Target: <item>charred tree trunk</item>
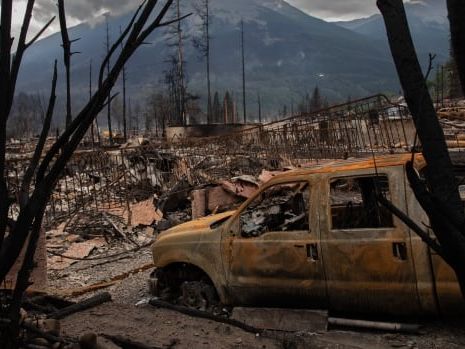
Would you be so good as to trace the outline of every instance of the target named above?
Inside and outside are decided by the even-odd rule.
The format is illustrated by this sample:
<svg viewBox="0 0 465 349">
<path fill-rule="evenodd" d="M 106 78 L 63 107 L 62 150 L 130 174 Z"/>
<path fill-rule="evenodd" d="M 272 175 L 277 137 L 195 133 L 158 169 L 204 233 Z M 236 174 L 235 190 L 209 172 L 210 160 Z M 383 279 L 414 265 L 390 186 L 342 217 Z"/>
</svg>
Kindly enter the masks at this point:
<svg viewBox="0 0 465 349">
<path fill-rule="evenodd" d="M 64 63 L 66 74 L 66 128 L 68 128 L 72 122 L 71 99 L 71 76 L 70 72 L 71 56 L 71 42 L 69 38 L 66 21 L 65 9 L 63 0 L 58 0 L 59 19 L 60 25 L 60 30 L 62 39 L 63 55 Z"/>
<path fill-rule="evenodd" d="M 406 100 L 413 118 L 419 139 L 422 145 L 424 157 L 427 163 L 426 174 L 427 187 L 418 179 L 416 173 L 410 168 L 409 177 L 411 186 L 420 203 L 430 218 L 431 224 L 437 238 L 447 257 L 447 261 L 456 273 L 462 288 L 462 292 L 465 296 L 465 217 L 464 208 L 459 193 L 452 163 L 450 158 L 443 131 L 436 114 L 416 53 L 409 28 L 404 6 L 402 0 L 378 0 L 377 4 L 384 18 L 391 50 Z"/>
<path fill-rule="evenodd" d="M 108 130 L 108 134 L 110 145 L 113 145 L 114 141 L 113 140 L 112 121 L 111 110 L 111 88 L 108 92 L 107 105 L 107 118 Z M 106 48 L 107 56 L 109 55 L 110 49 L 110 41 L 109 28 L 108 17 L 106 17 Z M 110 59 L 108 59 L 106 63 L 107 75 L 108 77 L 110 74 Z"/>
<path fill-rule="evenodd" d="M 0 316 L 9 315 L 8 327 L 0 326 L 0 342 L 3 348 L 18 348 L 19 310 L 24 292 L 29 285 L 29 276 L 33 266 L 33 259 L 44 213 L 49 199 L 63 170 L 92 124 L 95 118 L 104 108 L 109 94 L 124 66 L 140 46 L 144 44 L 151 33 L 156 29 L 174 23 L 162 21 L 174 0 L 166 0 L 160 7 L 157 0 L 147 0 L 141 5 L 120 37 L 110 49 L 100 68 L 99 83 L 97 90 L 90 100 L 43 157 L 41 155 L 50 126 L 55 98 L 56 74 L 54 76 L 49 106 L 40 138 L 22 184 L 19 206 L 20 210 L 15 221 L 8 219 L 8 208 L 10 203 L 7 199 L 7 192 L 5 175 L 6 127 L 12 104 L 17 79 L 23 55 L 27 48 L 34 43 L 51 23 L 47 23 L 29 43 L 26 40 L 35 0 L 28 0 L 15 56 L 11 53 L 12 47 L 11 28 L 13 0 L 1 0 L 0 50 L 0 107 L 0 283 L 4 280 L 15 263 L 24 247 L 27 246 L 24 261 L 16 279 L 17 281 L 12 300 L 5 308 L 2 303 Z M 124 40 L 123 48 L 112 64 L 108 76 L 104 79 L 105 69 L 112 55 Z M 34 188 L 29 195 L 29 186 L 35 177 Z M 7 220 L 9 224 L 8 234 L 6 234 Z M 158 13 L 152 18 L 154 11 Z"/>
<path fill-rule="evenodd" d="M 465 97 L 465 2 L 462 0 L 447 0 L 447 4 L 450 24 L 451 36 L 452 51 L 457 67 L 462 88 L 462 92 Z"/>
<path fill-rule="evenodd" d="M 92 98 L 92 60 L 90 60 L 89 69 L 89 102 Z M 93 122 L 91 126 L 91 139 L 92 149 L 95 149 L 95 122 Z"/>
</svg>

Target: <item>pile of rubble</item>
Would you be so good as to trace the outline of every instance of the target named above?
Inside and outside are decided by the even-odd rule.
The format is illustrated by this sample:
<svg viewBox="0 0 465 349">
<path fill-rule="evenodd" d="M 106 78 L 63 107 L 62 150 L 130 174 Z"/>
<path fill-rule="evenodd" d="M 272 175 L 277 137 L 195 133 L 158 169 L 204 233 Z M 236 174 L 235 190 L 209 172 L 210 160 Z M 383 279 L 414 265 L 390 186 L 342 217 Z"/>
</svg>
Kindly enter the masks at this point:
<svg viewBox="0 0 465 349">
<path fill-rule="evenodd" d="M 116 258 L 124 258 L 150 246 L 159 233 L 179 224 L 208 215 L 228 211 L 236 208 L 253 195 L 260 185 L 266 182 L 279 172 L 263 171 L 257 178 L 250 176 L 241 176 L 198 187 L 191 186 L 187 180 L 178 182 L 171 190 L 160 196 L 155 194 L 145 200 L 133 203 L 125 207 L 110 208 L 102 210 L 81 210 L 73 214 L 70 218 L 53 229 L 45 232 L 48 256 L 47 263 L 50 277 L 54 279 L 66 276 L 71 267 L 79 262 L 89 262 L 109 263 Z M 282 218 L 280 225 L 284 224 L 290 229 L 299 225 L 304 216 L 295 209 L 298 198 L 288 187 L 289 191 L 281 198 L 282 202 L 274 202 L 274 206 L 268 203 L 262 210 L 277 209 L 276 216 Z M 259 229 L 265 229 L 258 216 L 249 222 L 251 235 L 258 234 Z M 87 286 L 79 281 L 78 285 Z"/>
<path fill-rule="evenodd" d="M 90 260 L 98 258 L 110 258 L 116 253 L 133 252 L 149 245 L 153 242 L 156 235 L 155 225 L 162 220 L 162 214 L 156 211 L 151 199 L 131 205 L 129 213 L 120 208 L 107 211 L 92 211 L 78 212 L 67 221 L 61 224 L 55 229 L 46 232 L 47 244 L 47 249 L 49 256 L 47 263 L 50 270 L 63 270 L 81 260 Z"/>
<path fill-rule="evenodd" d="M 439 110 L 437 114 L 438 114 L 438 117 L 442 119 L 446 119 L 452 121 L 458 121 L 465 122 L 465 107 L 455 107 L 451 108 L 444 108 Z"/>
<path fill-rule="evenodd" d="M 64 336 L 62 332 L 62 328 L 60 320 L 75 313 L 87 310 L 112 300 L 110 293 L 101 293 L 76 303 L 54 296 L 43 294 L 36 294 L 32 293 L 25 296 L 21 304 L 19 324 L 20 331 L 19 342 L 19 348 L 26 349 L 103 349 L 103 346 L 97 346 L 97 335 L 93 333 L 84 334 L 78 340 Z M 11 293 L 3 289 L 0 293 L 0 304 L 6 304 L 11 302 Z M 11 320 L 7 317 L 2 317 L 2 312 L 0 312 L 0 334 L 3 329 L 8 330 L 2 325 L 8 325 Z"/>
</svg>

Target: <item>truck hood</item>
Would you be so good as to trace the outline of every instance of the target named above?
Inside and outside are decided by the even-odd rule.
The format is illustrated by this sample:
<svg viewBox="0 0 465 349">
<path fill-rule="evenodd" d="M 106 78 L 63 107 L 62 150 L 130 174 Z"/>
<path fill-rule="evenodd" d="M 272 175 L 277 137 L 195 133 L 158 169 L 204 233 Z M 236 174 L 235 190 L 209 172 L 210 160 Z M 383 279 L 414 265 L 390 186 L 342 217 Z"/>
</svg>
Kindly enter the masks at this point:
<svg viewBox="0 0 465 349">
<path fill-rule="evenodd" d="M 212 215 L 178 225 L 163 232 L 160 236 L 170 235 L 172 234 L 186 232 L 202 230 L 209 230 L 211 225 L 223 219 L 231 217 L 236 211 L 229 211 L 220 214 Z"/>
</svg>

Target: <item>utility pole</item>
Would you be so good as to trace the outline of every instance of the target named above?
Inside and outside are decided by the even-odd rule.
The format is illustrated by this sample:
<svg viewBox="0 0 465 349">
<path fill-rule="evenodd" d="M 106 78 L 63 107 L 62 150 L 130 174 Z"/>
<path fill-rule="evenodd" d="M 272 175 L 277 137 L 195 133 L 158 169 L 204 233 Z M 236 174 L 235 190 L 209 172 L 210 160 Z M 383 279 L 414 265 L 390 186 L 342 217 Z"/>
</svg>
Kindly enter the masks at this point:
<svg viewBox="0 0 465 349">
<path fill-rule="evenodd" d="M 126 105 L 126 82 L 127 78 L 126 73 L 126 65 L 123 65 L 122 73 L 123 91 L 123 129 L 124 141 L 127 142 L 128 138 L 127 130 L 127 126 Z M 120 26 L 120 35 L 122 35 L 122 30 Z M 123 44 L 121 41 L 121 49 L 123 49 Z"/>
<path fill-rule="evenodd" d="M 92 98 L 92 60 L 90 60 L 89 71 L 89 102 Z M 94 122 L 92 122 L 91 129 L 91 137 L 92 149 L 96 148 L 95 147 L 95 137 Z"/>
<path fill-rule="evenodd" d="M 133 124 L 132 108 L 131 105 L 131 97 L 129 97 L 128 102 L 128 124 L 129 134 L 134 134 L 132 133 L 134 125 Z"/>
<path fill-rule="evenodd" d="M 436 67 L 436 109 L 439 109 L 440 101 L 440 74 L 439 63 Z"/>
<path fill-rule="evenodd" d="M 247 120 L 246 99 L 246 88 L 245 67 L 245 57 L 244 36 L 244 23 L 242 18 L 241 23 L 241 38 L 242 58 L 242 68 L 243 96 L 243 112 L 244 124 L 247 124 Z"/>
<path fill-rule="evenodd" d="M 205 16 L 204 20 L 205 30 L 205 52 L 207 64 L 207 83 L 208 95 L 207 118 L 207 123 L 209 124 L 213 121 L 211 120 L 212 112 L 211 88 L 210 71 L 210 27 L 209 4 L 209 0 L 205 0 Z"/>
<path fill-rule="evenodd" d="M 109 134 L 109 140 L 111 145 L 113 145 L 113 135 L 112 131 L 111 112 L 111 89 L 108 94 L 107 105 L 107 118 Z M 108 16 L 106 16 L 106 51 L 108 55 L 110 51 L 110 40 L 109 29 Z M 110 59 L 108 59 L 107 64 L 107 76 L 109 76 L 110 72 Z"/>
<path fill-rule="evenodd" d="M 233 124 L 238 123 L 237 110 L 237 102 L 236 93 L 234 92 L 232 92 L 233 107 L 232 114 L 232 118 Z"/>
</svg>

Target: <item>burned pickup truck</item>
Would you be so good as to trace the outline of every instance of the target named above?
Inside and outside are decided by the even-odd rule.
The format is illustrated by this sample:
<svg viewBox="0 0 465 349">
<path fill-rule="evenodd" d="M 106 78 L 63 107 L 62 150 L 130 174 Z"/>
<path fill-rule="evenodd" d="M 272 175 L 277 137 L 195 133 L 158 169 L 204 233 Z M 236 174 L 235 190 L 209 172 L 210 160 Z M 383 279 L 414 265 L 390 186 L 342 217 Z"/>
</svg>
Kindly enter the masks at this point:
<svg viewBox="0 0 465 349">
<path fill-rule="evenodd" d="M 450 267 L 401 221 L 378 203 L 378 192 L 421 225 L 427 226 L 428 219 L 416 200 L 407 182 L 405 171 L 405 163 L 411 159 L 411 155 L 393 155 L 365 160 L 348 160 L 286 172 L 273 178 L 235 211 L 214 215 L 177 226 L 161 234 L 153 246 L 153 258 L 156 268 L 151 279 L 152 290 L 161 298 L 170 298 L 189 306 L 207 308 L 219 301 L 223 304 L 328 309 L 335 312 L 372 313 L 391 315 L 428 315 L 464 312 L 465 306 L 455 275 Z M 417 156 L 415 166 L 419 171 L 426 166 L 421 156 Z"/>
</svg>

